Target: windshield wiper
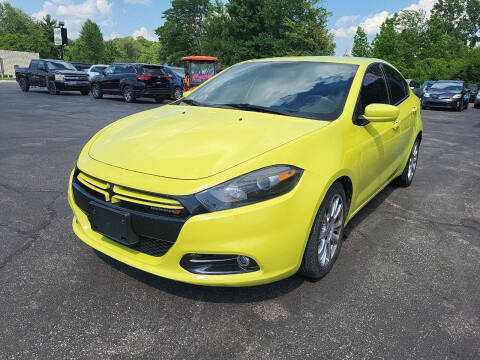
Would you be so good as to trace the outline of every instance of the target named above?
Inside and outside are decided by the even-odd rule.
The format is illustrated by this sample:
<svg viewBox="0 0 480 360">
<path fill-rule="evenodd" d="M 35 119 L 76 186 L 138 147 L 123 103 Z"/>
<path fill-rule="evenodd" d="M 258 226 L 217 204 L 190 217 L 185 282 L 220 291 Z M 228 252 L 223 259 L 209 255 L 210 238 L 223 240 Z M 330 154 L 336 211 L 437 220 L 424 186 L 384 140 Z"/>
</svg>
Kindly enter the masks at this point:
<svg viewBox="0 0 480 360">
<path fill-rule="evenodd" d="M 236 109 L 248 111 L 254 111 L 268 113 L 283 115 L 291 116 L 293 114 L 290 112 L 273 109 L 266 107 L 245 103 L 228 103 L 226 104 L 216 104 L 213 106 L 224 107 L 222 106 L 228 107 L 237 108 Z"/>
<path fill-rule="evenodd" d="M 181 103 L 185 103 L 189 105 L 196 106 L 205 106 L 205 105 L 197 101 L 190 99 L 183 99 L 182 98 Z"/>
</svg>

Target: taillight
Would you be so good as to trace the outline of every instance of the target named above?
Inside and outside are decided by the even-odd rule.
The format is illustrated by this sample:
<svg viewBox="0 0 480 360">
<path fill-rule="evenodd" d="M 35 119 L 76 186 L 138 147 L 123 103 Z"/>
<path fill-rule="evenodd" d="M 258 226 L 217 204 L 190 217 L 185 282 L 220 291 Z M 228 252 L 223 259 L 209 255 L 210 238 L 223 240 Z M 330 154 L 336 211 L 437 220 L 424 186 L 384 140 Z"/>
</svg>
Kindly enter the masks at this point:
<svg viewBox="0 0 480 360">
<path fill-rule="evenodd" d="M 139 80 L 149 80 L 153 77 L 150 75 L 136 75 L 136 78 Z"/>
<path fill-rule="evenodd" d="M 171 80 L 171 77 L 169 76 L 165 76 L 166 81 L 167 80 Z"/>
</svg>

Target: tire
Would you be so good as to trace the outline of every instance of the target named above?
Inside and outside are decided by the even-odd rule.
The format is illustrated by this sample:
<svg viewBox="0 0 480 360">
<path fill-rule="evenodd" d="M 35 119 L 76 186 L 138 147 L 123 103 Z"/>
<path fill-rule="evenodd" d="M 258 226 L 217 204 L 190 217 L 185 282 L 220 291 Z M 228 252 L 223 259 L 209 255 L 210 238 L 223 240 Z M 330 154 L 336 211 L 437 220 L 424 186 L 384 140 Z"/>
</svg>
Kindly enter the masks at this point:
<svg viewBox="0 0 480 360">
<path fill-rule="evenodd" d="M 25 78 L 20 78 L 19 81 L 19 85 L 21 89 L 21 91 L 26 92 L 28 92 L 30 87 L 30 86 Z"/>
<path fill-rule="evenodd" d="M 404 169 L 401 175 L 395 181 L 397 185 L 402 187 L 406 187 L 410 186 L 414 178 L 415 172 L 417 166 L 419 150 L 420 146 L 420 140 L 417 138 L 414 143 L 411 150 L 410 154 Z"/>
<path fill-rule="evenodd" d="M 51 80 L 48 84 L 48 91 L 50 94 L 51 95 L 59 95 L 60 93 L 61 92 L 57 90 L 56 87 L 55 83 L 52 81 Z"/>
<path fill-rule="evenodd" d="M 461 112 L 462 111 L 464 107 L 463 103 L 463 99 L 462 101 L 456 109 L 457 112 Z"/>
<path fill-rule="evenodd" d="M 183 92 L 181 88 L 179 87 L 175 87 L 173 94 L 173 98 L 174 100 L 178 100 L 183 97 Z"/>
<path fill-rule="evenodd" d="M 422 104 L 422 109 L 427 110 L 430 108 L 427 106 L 423 106 Z"/>
<path fill-rule="evenodd" d="M 155 102 L 158 103 L 164 103 L 162 102 L 166 99 L 163 97 L 156 96 L 158 97 L 154 97 Z"/>
<path fill-rule="evenodd" d="M 465 102 L 464 105 L 464 110 L 468 110 L 469 106 L 469 102 Z"/>
<path fill-rule="evenodd" d="M 299 273 L 306 277 L 313 279 L 319 279 L 325 276 L 332 268 L 339 255 L 342 245 L 344 230 L 344 224 L 348 207 L 346 200 L 345 191 L 343 187 L 340 183 L 334 183 L 328 191 L 319 209 L 312 227 L 306 247 L 304 252 L 302 264 L 300 268 Z"/>
<path fill-rule="evenodd" d="M 91 93 L 92 97 L 96 99 L 100 99 L 103 97 L 103 93 L 100 87 L 97 83 L 93 83 L 91 87 Z"/>
<path fill-rule="evenodd" d="M 90 91 L 81 91 L 81 95 L 85 95 L 84 96 L 88 95 Z"/>
<path fill-rule="evenodd" d="M 128 103 L 132 103 L 136 101 L 135 95 L 131 86 L 127 85 L 123 87 L 122 92 L 123 99 Z"/>
</svg>

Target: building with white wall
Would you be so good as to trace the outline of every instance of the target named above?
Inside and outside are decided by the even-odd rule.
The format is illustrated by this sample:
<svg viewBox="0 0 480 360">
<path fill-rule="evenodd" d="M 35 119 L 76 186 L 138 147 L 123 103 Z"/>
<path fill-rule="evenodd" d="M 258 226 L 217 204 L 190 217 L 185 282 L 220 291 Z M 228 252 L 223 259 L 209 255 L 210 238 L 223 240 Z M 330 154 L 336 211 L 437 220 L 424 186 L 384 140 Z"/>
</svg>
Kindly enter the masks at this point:
<svg viewBox="0 0 480 360">
<path fill-rule="evenodd" d="M 30 63 L 30 60 L 39 58 L 39 53 L 26 52 L 6 50 L 0 50 L 0 74 L 5 75 L 14 75 L 15 67 L 28 67 Z"/>
</svg>

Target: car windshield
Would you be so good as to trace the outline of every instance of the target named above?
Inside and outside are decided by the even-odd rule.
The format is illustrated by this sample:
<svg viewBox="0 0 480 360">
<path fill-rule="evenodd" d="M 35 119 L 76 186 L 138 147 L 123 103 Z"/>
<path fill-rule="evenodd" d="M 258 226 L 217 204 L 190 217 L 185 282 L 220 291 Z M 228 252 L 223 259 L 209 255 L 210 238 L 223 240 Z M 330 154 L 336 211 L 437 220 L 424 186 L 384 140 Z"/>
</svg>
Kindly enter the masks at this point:
<svg viewBox="0 0 480 360">
<path fill-rule="evenodd" d="M 190 70 L 191 74 L 191 78 L 193 82 L 202 82 L 207 80 L 215 75 L 215 64 L 211 62 L 192 62 L 191 65 Z"/>
<path fill-rule="evenodd" d="M 179 76 L 183 78 L 185 75 L 185 73 L 183 68 L 175 67 L 170 67 L 169 69 L 173 72 Z"/>
<path fill-rule="evenodd" d="M 184 104 L 238 108 L 244 110 L 279 113 L 285 115 L 324 120 L 334 120 L 341 114 L 353 80 L 357 70 L 358 65 L 321 62 L 293 61 L 263 61 L 259 62 L 249 62 L 236 65 L 225 71 L 214 79 L 195 91 L 179 104 Z"/>
<path fill-rule="evenodd" d="M 470 84 L 469 83 L 468 88 L 473 91 L 477 91 L 478 89 L 478 85 L 476 84 Z"/>
<path fill-rule="evenodd" d="M 460 83 L 450 82 L 436 82 L 430 87 L 431 89 L 440 90 L 459 91 L 463 90 L 462 89 L 462 85 Z"/>
<path fill-rule="evenodd" d="M 73 65 L 67 62 L 47 62 L 48 69 L 51 70 L 67 70 L 78 71 Z"/>
</svg>

